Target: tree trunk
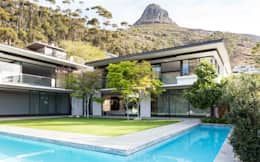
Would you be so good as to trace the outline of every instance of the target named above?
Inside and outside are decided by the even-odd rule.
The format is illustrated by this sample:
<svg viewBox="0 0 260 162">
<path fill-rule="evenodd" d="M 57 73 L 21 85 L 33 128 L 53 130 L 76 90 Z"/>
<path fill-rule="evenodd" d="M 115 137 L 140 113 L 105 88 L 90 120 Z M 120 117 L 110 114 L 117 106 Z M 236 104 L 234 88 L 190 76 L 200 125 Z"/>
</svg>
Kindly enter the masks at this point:
<svg viewBox="0 0 260 162">
<path fill-rule="evenodd" d="M 127 98 L 125 104 L 126 110 L 127 120 L 131 119 L 129 117 L 129 110 L 128 106 L 128 102 Z"/>
<path fill-rule="evenodd" d="M 140 110 L 140 104 L 141 106 L 140 102 L 142 101 L 138 101 L 137 104 L 137 118 L 140 119 L 141 119 L 140 112 L 139 114 Z"/>
<path fill-rule="evenodd" d="M 214 118 L 215 116 L 214 106 L 211 106 L 210 110 L 210 114 L 211 118 Z"/>
<path fill-rule="evenodd" d="M 90 104 L 89 100 L 90 102 L 90 97 L 88 96 L 87 95 L 86 102 L 87 100 L 86 105 L 86 110 L 87 118 L 89 118 L 89 102 Z"/>
<path fill-rule="evenodd" d="M 82 99 L 83 105 L 82 103 L 83 109 L 82 108 L 83 111 L 83 116 L 85 117 L 86 116 L 85 109 L 85 97 L 83 97 Z"/>
</svg>

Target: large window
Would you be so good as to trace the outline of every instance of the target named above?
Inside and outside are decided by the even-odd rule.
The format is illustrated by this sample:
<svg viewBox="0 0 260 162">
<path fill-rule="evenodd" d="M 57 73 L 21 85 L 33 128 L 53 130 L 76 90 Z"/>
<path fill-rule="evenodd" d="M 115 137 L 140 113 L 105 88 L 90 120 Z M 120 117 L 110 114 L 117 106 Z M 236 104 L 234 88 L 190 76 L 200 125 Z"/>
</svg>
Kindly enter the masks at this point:
<svg viewBox="0 0 260 162">
<path fill-rule="evenodd" d="M 166 90 L 165 92 L 158 96 L 152 96 L 152 115 L 157 116 L 205 116 L 209 113 L 209 109 L 202 110 L 197 108 L 192 107 L 192 105 L 187 101 L 183 95 L 184 91 L 185 90 L 181 90 L 173 89 L 171 90 Z"/>
<path fill-rule="evenodd" d="M 154 73 L 154 75 L 156 79 L 160 79 L 161 77 L 161 67 L 158 63 L 157 65 L 152 65 L 152 69 Z"/>
<path fill-rule="evenodd" d="M 213 57 L 202 57 L 204 58 L 199 58 L 193 59 L 183 60 L 182 63 L 182 75 L 191 75 L 195 73 L 195 70 L 200 63 L 200 62 L 204 62 L 205 61 L 210 63 L 214 65 L 216 64 L 215 59 L 214 61 Z"/>
<path fill-rule="evenodd" d="M 180 61 L 175 61 L 173 62 L 162 63 L 161 66 L 161 72 L 162 70 L 161 76 L 162 82 L 166 84 L 176 84 L 177 82 L 177 81 L 176 77 L 181 75 L 180 74 L 181 66 Z"/>
<path fill-rule="evenodd" d="M 162 73 L 162 82 L 166 84 L 177 84 L 177 76 L 180 76 L 180 72 L 169 72 L 165 73 Z"/>
<path fill-rule="evenodd" d="M 13 63 L 5 62 L 0 60 L 0 82 L 17 82 L 19 80 L 19 76 L 21 72 L 21 65 L 17 63 Z"/>
</svg>

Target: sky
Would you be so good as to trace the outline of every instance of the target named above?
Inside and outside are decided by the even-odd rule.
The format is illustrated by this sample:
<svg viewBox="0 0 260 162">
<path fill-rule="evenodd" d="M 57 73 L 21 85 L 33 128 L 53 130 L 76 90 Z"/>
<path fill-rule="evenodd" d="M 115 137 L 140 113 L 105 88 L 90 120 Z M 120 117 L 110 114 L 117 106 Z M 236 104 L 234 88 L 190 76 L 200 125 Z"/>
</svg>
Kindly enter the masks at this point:
<svg viewBox="0 0 260 162">
<path fill-rule="evenodd" d="M 113 21 L 119 23 L 123 21 L 126 21 L 132 24 L 140 17 L 143 11 L 148 4 L 153 3 L 159 4 L 160 6 L 168 11 L 171 18 L 179 25 L 184 27 L 201 29 L 222 31 L 260 35 L 260 22 L 259 18 L 260 14 L 260 0 L 85 0 L 84 6 L 82 5 L 80 6 L 85 8 L 96 5 L 100 5 L 111 11 L 113 15 Z M 59 4 L 63 0 L 57 0 Z M 77 5 L 72 7 L 78 7 Z"/>
</svg>

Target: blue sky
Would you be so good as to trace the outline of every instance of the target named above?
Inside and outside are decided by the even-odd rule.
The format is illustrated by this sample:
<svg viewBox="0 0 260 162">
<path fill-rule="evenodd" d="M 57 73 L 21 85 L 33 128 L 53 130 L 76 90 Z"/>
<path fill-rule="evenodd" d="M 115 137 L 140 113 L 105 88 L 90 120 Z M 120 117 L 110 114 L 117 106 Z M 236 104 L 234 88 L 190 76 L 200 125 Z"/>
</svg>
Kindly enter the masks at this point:
<svg viewBox="0 0 260 162">
<path fill-rule="evenodd" d="M 141 15 L 144 9 L 148 4 L 153 3 L 159 4 L 160 6 L 168 11 L 170 16 L 178 25 L 191 28 L 197 28 L 209 30 L 216 30 L 232 32 L 241 33 L 255 34 L 260 35 L 260 22 L 259 18 L 260 14 L 260 0 L 84 0 L 85 4 L 80 6 L 84 8 L 95 5 L 99 5 L 103 6 L 109 10 L 113 12 L 113 21 L 117 22 L 126 21 L 130 23 L 134 23 Z M 63 0 L 58 0 L 56 1 L 60 2 Z"/>
</svg>

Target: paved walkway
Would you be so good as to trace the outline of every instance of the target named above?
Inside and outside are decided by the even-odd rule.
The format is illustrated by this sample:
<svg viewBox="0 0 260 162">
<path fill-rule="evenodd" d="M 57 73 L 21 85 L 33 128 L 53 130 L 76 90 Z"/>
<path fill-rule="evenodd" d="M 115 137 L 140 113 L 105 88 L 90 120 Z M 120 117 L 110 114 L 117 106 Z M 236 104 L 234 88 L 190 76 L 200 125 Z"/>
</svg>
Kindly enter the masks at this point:
<svg viewBox="0 0 260 162">
<path fill-rule="evenodd" d="M 23 117 L 0 117 L 0 121 L 5 121 L 18 120 L 33 119 L 43 119 L 48 118 L 46 119 L 53 118 L 58 118 L 69 117 L 67 116 L 27 116 L 29 117 L 25 116 Z"/>
<path fill-rule="evenodd" d="M 181 122 L 169 125 L 159 127 L 139 132 L 121 136 L 115 137 L 107 137 L 87 135 L 78 134 L 53 131 L 42 130 L 26 128 L 18 127 L 4 126 L 0 126 L 0 133 L 21 137 L 49 142 L 66 145 L 79 148 L 87 149 L 104 152 L 122 155 L 129 155 L 155 144 L 172 137 L 178 134 L 199 124 L 201 120 L 195 119 L 186 119 Z"/>
<path fill-rule="evenodd" d="M 239 160 L 238 160 L 236 156 L 235 158 L 235 153 L 234 153 L 232 145 L 231 146 L 230 141 L 229 139 L 231 135 L 232 131 L 231 131 L 228 136 L 228 137 L 225 141 L 221 149 L 215 159 L 214 162 L 239 162 Z"/>
</svg>

